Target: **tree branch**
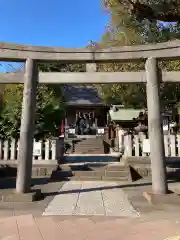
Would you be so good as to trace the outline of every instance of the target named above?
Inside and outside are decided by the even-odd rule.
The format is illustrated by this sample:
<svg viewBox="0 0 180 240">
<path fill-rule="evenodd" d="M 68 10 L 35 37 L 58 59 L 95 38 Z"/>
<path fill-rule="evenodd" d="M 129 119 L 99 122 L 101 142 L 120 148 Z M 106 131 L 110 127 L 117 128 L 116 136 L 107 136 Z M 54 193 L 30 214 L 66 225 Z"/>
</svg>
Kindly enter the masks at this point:
<svg viewBox="0 0 180 240">
<path fill-rule="evenodd" d="M 160 20 L 158 21 L 171 22 L 179 22 L 180 20 L 180 12 L 177 11 L 177 7 L 175 3 L 172 4 L 174 5 L 170 5 L 170 6 L 166 12 L 159 12 L 154 10 L 150 5 L 142 3 L 138 0 L 132 1 L 134 0 L 126 0 L 131 6 L 131 15 L 136 17 L 135 18 L 139 21 L 143 21 L 141 20 L 148 19 L 149 21 Z M 122 4 L 121 0 L 118 0 L 119 4 Z"/>
<path fill-rule="evenodd" d="M 165 12 L 157 12 L 152 8 L 150 6 L 139 2 L 139 0 L 138 0 L 134 3 L 133 4 L 133 8 L 131 12 L 137 19 L 143 21 L 141 20 L 147 19 L 151 21 L 156 20 L 167 22 L 176 22 L 180 21 L 180 13 L 177 12 L 176 6 L 173 7 L 175 8 L 169 8 L 169 10 Z M 132 1 L 130 0 L 130 1 L 132 5 Z"/>
</svg>

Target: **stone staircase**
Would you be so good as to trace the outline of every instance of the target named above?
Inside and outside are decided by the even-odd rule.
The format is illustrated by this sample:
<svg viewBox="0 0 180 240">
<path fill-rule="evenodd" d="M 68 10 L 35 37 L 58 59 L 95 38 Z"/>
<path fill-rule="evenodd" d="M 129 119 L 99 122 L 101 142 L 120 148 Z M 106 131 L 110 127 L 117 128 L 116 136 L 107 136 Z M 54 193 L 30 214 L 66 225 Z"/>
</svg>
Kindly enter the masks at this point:
<svg viewBox="0 0 180 240">
<path fill-rule="evenodd" d="M 38 240 L 57 240 L 61 239 L 72 240 L 82 240 L 89 239 L 94 240 L 101 239 L 105 240 L 112 239 L 110 240 L 124 239 L 129 240 L 142 239 L 146 239 L 146 238 L 155 240 L 166 239 L 179 239 L 180 230 L 179 221 L 169 219 L 165 219 L 149 221 L 139 221 L 136 219 L 131 219 L 127 218 L 123 219 L 107 219 L 101 220 L 93 219 L 85 217 L 72 218 L 58 218 L 58 215 L 56 218 L 50 217 L 35 217 L 31 215 L 20 215 L 22 216 L 4 217 L 0 219 L 0 239 L 3 240 L 18 240 L 22 239 L 27 240 L 33 239 Z"/>
<path fill-rule="evenodd" d="M 112 181 L 124 181 L 129 182 L 127 181 L 132 181 L 131 177 L 130 168 L 127 166 L 123 166 L 119 164 L 121 163 L 104 163 L 100 162 L 98 163 L 71 163 L 61 164 L 58 171 L 57 170 L 53 172 L 51 176 L 52 180 L 80 180 L 89 181 L 93 180 Z"/>
<path fill-rule="evenodd" d="M 100 137 L 90 138 L 86 137 L 88 138 L 84 138 L 76 139 L 71 141 L 69 140 L 67 144 L 69 144 L 69 148 L 66 150 L 66 154 L 104 154 L 104 152 L 103 139 Z"/>
<path fill-rule="evenodd" d="M 78 154 L 103 154 L 104 152 L 103 142 L 102 138 L 98 138 L 99 137 L 95 138 L 90 138 L 82 139 L 76 143 L 74 145 L 73 153 Z"/>
</svg>

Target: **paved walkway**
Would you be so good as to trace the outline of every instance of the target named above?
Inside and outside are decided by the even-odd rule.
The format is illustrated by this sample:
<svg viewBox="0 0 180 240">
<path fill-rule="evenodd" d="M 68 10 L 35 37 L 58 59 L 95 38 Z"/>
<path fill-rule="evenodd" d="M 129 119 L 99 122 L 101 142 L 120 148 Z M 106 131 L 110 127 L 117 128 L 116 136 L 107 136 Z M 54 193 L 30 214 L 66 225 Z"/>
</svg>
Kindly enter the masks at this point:
<svg viewBox="0 0 180 240">
<path fill-rule="evenodd" d="M 76 216 L 82 215 L 91 216 L 95 215 L 117 217 L 138 217 L 139 215 L 137 211 L 132 206 L 123 190 L 121 190 L 119 184 L 115 182 L 90 181 L 89 181 L 71 181 L 64 184 L 62 188 L 59 190 L 59 194 L 55 196 L 53 200 L 49 204 L 45 210 L 43 214 L 44 216 L 66 215 L 78 215 Z"/>
<path fill-rule="evenodd" d="M 162 240 L 166 239 L 179 240 L 176 236 L 180 236 L 180 223 L 170 220 L 165 220 L 149 222 L 143 222 L 127 219 L 122 220 L 122 219 L 107 220 L 98 222 L 94 222 L 89 218 L 82 218 L 70 219 L 61 221 L 50 217 L 43 217 L 35 218 L 31 215 L 23 215 L 0 219 L 0 239 L 3 240 L 50 240 L 48 239 L 55 240 L 63 239 L 68 240 L 102 240 L 115 240 L 119 239 L 134 240 Z"/>
<path fill-rule="evenodd" d="M 180 240 L 180 205 L 178 201 L 171 204 L 162 204 L 155 206 L 149 205 L 147 201 L 142 197 L 142 193 L 148 186 L 123 186 L 123 184 L 112 182 L 66 182 L 65 184 L 61 183 L 50 183 L 43 185 L 43 191 L 48 196 L 40 202 L 26 203 L 1 203 L 0 208 L 0 240 L 29 240 L 33 239 L 40 240 L 54 240 L 58 239 L 75 240 L 115 240 L 119 239 L 134 240 Z M 179 188 L 179 183 L 169 187 Z M 140 218 L 134 207 L 141 213 Z M 56 193 L 59 188 L 59 194 Z M 132 202 L 132 206 L 128 199 Z"/>
</svg>

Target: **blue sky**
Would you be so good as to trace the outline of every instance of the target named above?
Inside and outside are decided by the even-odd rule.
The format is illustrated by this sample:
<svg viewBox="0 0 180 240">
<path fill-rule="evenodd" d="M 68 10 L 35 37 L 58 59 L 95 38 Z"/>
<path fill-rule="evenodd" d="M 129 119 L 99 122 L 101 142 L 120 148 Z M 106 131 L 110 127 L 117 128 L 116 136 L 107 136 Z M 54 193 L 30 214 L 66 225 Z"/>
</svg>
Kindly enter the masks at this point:
<svg viewBox="0 0 180 240">
<path fill-rule="evenodd" d="M 101 7 L 101 0 L 30 0 L 0 0 L 1 18 L 1 22 L 0 41 L 5 41 L 19 43 L 38 45 L 56 46 L 73 47 L 82 47 L 88 44 L 89 39 L 95 41 L 100 39 L 105 29 L 105 26 L 108 21 L 108 16 L 103 11 Z"/>
<path fill-rule="evenodd" d="M 108 16 L 101 7 L 101 0 L 29 0 L 0 0 L 1 17 L 0 30 L 0 41 L 24 44 L 48 46 L 77 47 L 83 47 L 87 45 L 90 40 L 96 41 L 100 40 L 105 30 L 105 27 L 108 22 Z M 0 71 L 11 71 L 15 68 L 19 68 L 19 64 L 0 63 Z"/>
</svg>

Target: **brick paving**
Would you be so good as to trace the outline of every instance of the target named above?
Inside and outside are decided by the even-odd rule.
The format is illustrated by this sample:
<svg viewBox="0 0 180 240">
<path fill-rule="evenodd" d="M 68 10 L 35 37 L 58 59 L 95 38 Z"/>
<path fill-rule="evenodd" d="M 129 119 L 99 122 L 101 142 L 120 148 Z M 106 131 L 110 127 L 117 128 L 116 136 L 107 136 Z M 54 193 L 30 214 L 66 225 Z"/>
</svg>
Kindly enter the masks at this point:
<svg viewBox="0 0 180 240">
<path fill-rule="evenodd" d="M 71 240 L 69 239 L 78 240 L 98 240 L 96 239 L 111 240 L 123 239 L 130 240 L 145 240 L 143 239 L 152 240 L 157 240 L 172 239 L 176 237 L 180 236 L 180 222 L 175 221 L 171 220 L 165 220 L 149 222 L 138 221 L 126 219 L 117 219 L 101 221 L 94 221 L 89 218 L 79 218 L 64 220 L 60 220 L 57 218 L 53 219 L 52 217 L 40 217 L 36 218 L 31 215 L 25 215 L 21 216 L 16 216 L 0 219 L 0 240 L 33 240 L 31 239 L 39 240 L 57 240 L 62 239 Z"/>
<path fill-rule="evenodd" d="M 175 201 L 167 204 L 161 203 L 155 206 L 149 204 L 142 196 L 142 192 L 152 186 L 148 183 L 137 182 L 133 184 L 119 184 L 122 187 L 117 189 L 120 191 L 121 197 L 119 205 L 117 199 L 115 206 L 113 210 L 118 212 L 117 206 L 126 207 L 125 216 L 124 219 L 123 214 L 113 217 L 102 215 L 94 215 L 90 216 L 84 215 L 79 216 L 75 215 L 42 216 L 43 212 L 56 196 L 58 196 L 60 187 L 61 186 L 63 191 L 64 182 L 50 183 L 51 182 L 34 187 L 41 187 L 42 191 L 47 197 L 43 200 L 38 202 L 28 203 L 0 203 L 0 240 L 4 240 L 49 239 L 59 239 L 88 240 L 99 239 L 108 240 L 127 239 L 125 240 L 134 239 L 140 240 L 148 239 L 157 240 L 161 239 L 165 240 L 180 240 L 180 203 Z M 129 209 L 129 205 L 123 205 L 122 196 L 123 191 L 126 200 L 130 200 L 132 206 L 140 213 L 140 217 L 133 217 L 129 215 L 130 210 L 127 215 L 127 209 Z M 172 183 L 168 185 L 172 189 L 180 189 L 180 183 Z M 81 193 L 85 193 L 88 192 L 87 185 L 81 185 Z M 111 189 L 111 193 L 116 195 L 115 193 L 117 188 L 115 186 L 115 190 Z M 78 189 L 74 189 L 71 194 L 76 194 Z M 100 192 L 107 191 L 102 189 L 102 184 L 101 187 Z M 84 195 L 81 200 L 84 202 Z M 110 186 L 106 186 L 108 190 Z M 110 185 L 113 186 L 111 181 Z M 90 201 L 88 200 L 88 205 Z"/>
</svg>

